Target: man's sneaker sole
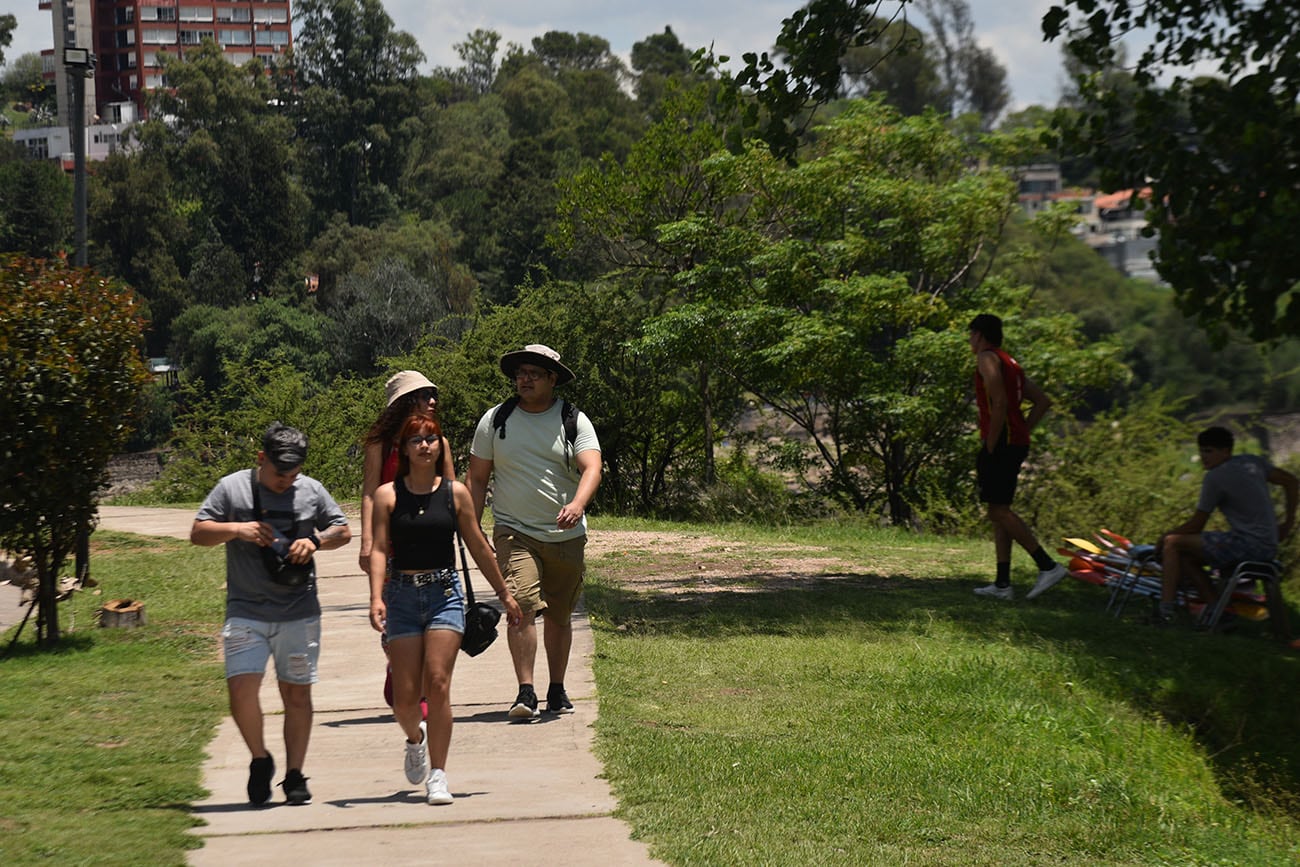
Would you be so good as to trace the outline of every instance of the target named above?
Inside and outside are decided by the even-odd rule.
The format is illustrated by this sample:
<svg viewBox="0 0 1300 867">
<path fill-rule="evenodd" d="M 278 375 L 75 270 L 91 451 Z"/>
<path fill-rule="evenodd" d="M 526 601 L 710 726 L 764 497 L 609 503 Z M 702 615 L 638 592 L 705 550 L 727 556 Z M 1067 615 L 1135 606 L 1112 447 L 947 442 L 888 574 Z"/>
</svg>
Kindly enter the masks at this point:
<svg viewBox="0 0 1300 867">
<path fill-rule="evenodd" d="M 1011 587 L 999 588 L 991 584 L 975 588 L 973 592 L 975 595 L 987 598 L 992 598 L 1007 601 L 1014 601 L 1014 592 Z"/>
<path fill-rule="evenodd" d="M 521 702 L 518 702 L 511 707 L 508 714 L 509 718 L 518 720 L 527 719 L 533 719 L 540 716 L 540 711 L 536 708 Z"/>
<path fill-rule="evenodd" d="M 307 805 L 311 803 L 311 795 L 306 783 L 308 778 L 303 777 L 300 773 L 295 775 L 286 775 L 286 779 L 280 784 L 284 791 L 286 803 L 293 806 Z"/>
</svg>

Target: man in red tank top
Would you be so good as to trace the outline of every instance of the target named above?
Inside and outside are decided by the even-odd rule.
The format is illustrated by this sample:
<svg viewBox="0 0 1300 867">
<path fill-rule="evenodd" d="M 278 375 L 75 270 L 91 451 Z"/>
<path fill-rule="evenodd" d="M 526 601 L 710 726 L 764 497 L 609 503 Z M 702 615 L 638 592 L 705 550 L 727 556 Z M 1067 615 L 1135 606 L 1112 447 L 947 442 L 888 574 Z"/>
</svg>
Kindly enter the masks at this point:
<svg viewBox="0 0 1300 867">
<path fill-rule="evenodd" d="M 1026 597 L 1033 599 L 1060 581 L 1068 573 L 1046 553 L 1026 524 L 1011 508 L 1021 466 L 1028 453 L 1031 431 L 1051 406 L 1051 401 L 1037 385 L 1026 377 L 1020 365 L 1002 349 L 1002 320 L 993 314 L 979 314 L 969 325 L 969 343 L 977 362 L 975 385 L 979 414 L 980 448 L 976 463 L 979 493 L 994 531 L 996 562 L 995 583 L 974 589 L 977 595 L 1006 600 L 1015 598 L 1010 579 L 1010 563 L 1013 541 L 1019 543 L 1033 558 L 1039 570 L 1037 581 Z M 1032 406 L 1027 417 L 1020 408 L 1026 400 Z"/>
</svg>

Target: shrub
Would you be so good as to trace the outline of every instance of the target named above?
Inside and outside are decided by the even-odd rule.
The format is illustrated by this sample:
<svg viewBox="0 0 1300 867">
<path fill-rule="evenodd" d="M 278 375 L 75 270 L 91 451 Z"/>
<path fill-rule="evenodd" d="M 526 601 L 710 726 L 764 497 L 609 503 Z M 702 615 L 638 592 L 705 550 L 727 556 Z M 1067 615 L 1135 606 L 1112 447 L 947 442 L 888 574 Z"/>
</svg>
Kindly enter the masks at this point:
<svg viewBox="0 0 1300 867">
<path fill-rule="evenodd" d="M 0 394 L 4 408 L 4 423 L 0 425 L 0 546 L 33 559 L 40 578 L 38 631 L 43 645 L 58 643 L 57 576 L 80 534 L 91 526 L 100 489 L 106 485 L 108 460 L 126 443 L 137 398 L 148 376 L 141 351 L 143 327 L 136 294 L 124 284 L 60 262 L 10 256 L 0 259 Z"/>
</svg>

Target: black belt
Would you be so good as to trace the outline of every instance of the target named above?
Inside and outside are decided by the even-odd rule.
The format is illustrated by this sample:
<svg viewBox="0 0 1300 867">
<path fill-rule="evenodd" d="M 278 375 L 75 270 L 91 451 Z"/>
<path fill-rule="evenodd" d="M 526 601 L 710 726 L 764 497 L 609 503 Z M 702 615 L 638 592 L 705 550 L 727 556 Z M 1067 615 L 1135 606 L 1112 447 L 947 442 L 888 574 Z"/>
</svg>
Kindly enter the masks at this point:
<svg viewBox="0 0 1300 867">
<path fill-rule="evenodd" d="M 452 585 L 457 579 L 457 572 L 453 569 L 442 569 L 415 573 L 406 573 L 394 572 L 391 578 L 399 583 L 408 584 L 419 587 L 434 584 Z"/>
</svg>

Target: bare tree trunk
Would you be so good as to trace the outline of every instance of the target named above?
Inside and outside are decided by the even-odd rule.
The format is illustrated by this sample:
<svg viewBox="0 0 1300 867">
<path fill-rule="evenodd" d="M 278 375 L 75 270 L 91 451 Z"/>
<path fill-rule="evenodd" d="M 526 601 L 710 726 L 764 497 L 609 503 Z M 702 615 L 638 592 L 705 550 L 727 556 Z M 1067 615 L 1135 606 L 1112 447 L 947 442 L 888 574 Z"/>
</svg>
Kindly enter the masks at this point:
<svg viewBox="0 0 1300 867">
<path fill-rule="evenodd" d="M 707 363 L 701 363 L 699 370 L 700 376 L 700 391 L 703 411 L 704 479 L 706 486 L 711 486 L 716 481 L 714 435 L 712 419 L 712 397 L 710 387 L 709 369 Z"/>
</svg>

